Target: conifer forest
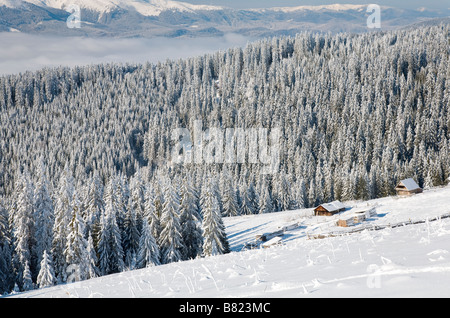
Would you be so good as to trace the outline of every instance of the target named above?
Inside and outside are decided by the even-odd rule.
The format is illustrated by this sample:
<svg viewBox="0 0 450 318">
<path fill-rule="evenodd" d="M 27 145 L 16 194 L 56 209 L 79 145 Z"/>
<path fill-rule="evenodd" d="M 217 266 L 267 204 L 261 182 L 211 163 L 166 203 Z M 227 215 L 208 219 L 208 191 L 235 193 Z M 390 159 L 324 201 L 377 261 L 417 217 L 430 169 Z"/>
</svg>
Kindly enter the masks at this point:
<svg viewBox="0 0 450 318">
<path fill-rule="evenodd" d="M 447 184 L 450 176 L 450 31 L 448 23 L 382 32 L 328 34 L 307 32 L 258 40 L 245 46 L 196 57 L 151 64 L 104 64 L 74 67 L 60 67 L 0 77 L 0 293 L 23 291 L 130 270 L 231 252 L 222 218 L 241 215 L 309 208 L 335 200 L 366 200 L 392 195 L 399 180 L 412 177 L 424 188 Z M 203 134 L 210 128 L 279 131 L 279 139 L 268 143 L 278 147 L 279 168 L 271 173 L 263 173 L 264 165 L 252 159 L 248 148 L 243 161 L 173 162 L 174 131 L 181 128 L 194 133 L 194 123 L 201 121 Z"/>
</svg>

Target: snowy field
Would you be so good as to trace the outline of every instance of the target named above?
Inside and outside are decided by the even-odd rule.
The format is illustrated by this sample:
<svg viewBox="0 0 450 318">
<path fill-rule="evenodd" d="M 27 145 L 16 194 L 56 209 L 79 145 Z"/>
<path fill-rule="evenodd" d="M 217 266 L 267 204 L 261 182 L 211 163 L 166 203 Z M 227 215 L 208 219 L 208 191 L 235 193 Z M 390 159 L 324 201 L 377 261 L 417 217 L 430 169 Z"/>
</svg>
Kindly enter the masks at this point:
<svg viewBox="0 0 450 318">
<path fill-rule="evenodd" d="M 411 197 L 390 197 L 364 202 L 345 202 L 348 210 L 332 217 L 314 217 L 311 209 L 275 213 L 260 215 L 225 218 L 227 232 L 233 252 L 226 255 L 170 264 L 101 277 L 95 279 L 17 294 L 10 297 L 108 297 L 133 298 L 137 297 L 192 298 L 272 298 L 327 297 L 450 297 L 450 218 L 435 218 L 450 213 L 450 187 L 432 189 Z M 298 227 L 284 231 L 280 245 L 243 251 L 244 244 L 253 241 L 258 234 L 275 231 L 282 227 L 296 223 Z M 351 214 L 358 208 L 375 207 L 377 214 L 358 225 L 345 228 L 335 226 L 337 220 Z M 316 235 L 327 235 L 331 233 L 336 236 L 320 239 L 308 239 Z M 363 227 L 367 229 L 354 233 L 345 233 Z M 385 226 L 380 230 L 374 230 L 375 226 Z M 419 220 L 424 222 L 416 224 L 407 224 Z"/>
</svg>

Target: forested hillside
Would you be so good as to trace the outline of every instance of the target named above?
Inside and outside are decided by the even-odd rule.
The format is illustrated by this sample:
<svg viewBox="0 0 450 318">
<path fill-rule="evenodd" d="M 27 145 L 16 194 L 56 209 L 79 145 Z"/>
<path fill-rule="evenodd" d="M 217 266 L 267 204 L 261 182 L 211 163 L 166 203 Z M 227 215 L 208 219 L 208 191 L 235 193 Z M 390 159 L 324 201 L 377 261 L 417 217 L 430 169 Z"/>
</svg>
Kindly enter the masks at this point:
<svg viewBox="0 0 450 318">
<path fill-rule="evenodd" d="M 0 190 L 1 198 L 0 232 L 2 291 L 10 291 L 14 284 L 23 291 L 37 282 L 44 263 L 61 283 L 72 277 L 82 279 L 134 268 L 226 252 L 228 248 L 220 216 L 270 212 L 313 206 L 324 201 L 375 198 L 392 194 L 397 180 L 412 176 L 424 187 L 446 184 L 450 173 L 450 97 L 449 24 L 409 30 L 361 34 L 323 34 L 303 33 L 293 37 L 281 37 L 250 43 L 245 47 L 189 59 L 142 65 L 96 65 L 73 68 L 48 69 L 0 78 Z M 186 164 L 170 165 L 173 145 L 172 134 L 177 127 L 194 131 L 194 122 L 200 120 L 204 128 L 281 129 L 279 169 L 273 174 L 262 174 L 263 165 L 248 159 L 242 163 Z M 67 270 L 73 263 L 82 267 L 82 272 Z"/>
</svg>

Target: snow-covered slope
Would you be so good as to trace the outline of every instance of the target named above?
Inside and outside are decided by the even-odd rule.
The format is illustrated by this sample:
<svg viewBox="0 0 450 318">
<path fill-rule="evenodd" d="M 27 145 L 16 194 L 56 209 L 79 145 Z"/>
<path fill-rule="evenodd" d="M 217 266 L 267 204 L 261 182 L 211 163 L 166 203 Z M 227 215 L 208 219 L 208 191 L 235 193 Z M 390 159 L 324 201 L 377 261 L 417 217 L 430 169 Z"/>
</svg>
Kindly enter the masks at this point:
<svg viewBox="0 0 450 318">
<path fill-rule="evenodd" d="M 41 7 L 45 7 L 59 9 L 65 9 L 72 5 L 77 5 L 81 8 L 88 9 L 101 13 L 109 12 L 115 9 L 134 9 L 143 15 L 148 16 L 156 16 L 165 10 L 175 10 L 183 12 L 191 12 L 197 10 L 221 10 L 223 7 L 204 5 L 196 5 L 177 1 L 163 0 L 19 0 L 0 0 L 0 6 L 4 5 L 8 7 L 18 7 L 25 2 Z"/>
<path fill-rule="evenodd" d="M 120 0 L 75 0 L 77 1 L 69 0 L 25 0 L 23 1 L 28 2 L 38 6 L 44 7 L 48 7 L 58 9 L 65 9 L 72 5 L 77 5 L 83 8 L 89 9 L 100 12 L 108 12 L 119 7 Z"/>
<path fill-rule="evenodd" d="M 112 275 L 90 280 L 17 294 L 11 297 L 211 297 L 231 298 L 238 297 L 266 298 L 283 297 L 449 297 L 450 288 L 450 218 L 434 218 L 450 213 L 450 187 L 427 190 L 422 194 L 407 198 L 391 197 L 364 202 L 346 202 L 348 210 L 335 217 L 313 217 L 311 209 L 229 218 L 225 219 L 228 236 L 234 251 L 230 254 L 170 264 Z M 368 225 L 405 225 L 388 227 L 380 230 L 366 230 L 350 234 L 318 239 L 308 239 L 308 234 L 327 234 L 336 230 L 349 231 L 353 228 L 336 228 L 335 220 L 351 214 L 353 210 L 367 207 L 374 206 L 378 215 L 365 221 Z M 268 248 L 240 251 L 243 243 L 253 240 L 257 234 L 267 232 L 299 221 L 299 227 L 284 232 L 281 245 Z M 425 222 L 416 224 L 407 223 L 420 220 Z"/>
<path fill-rule="evenodd" d="M 0 6 L 4 6 L 8 8 L 17 8 L 21 6 L 22 5 L 22 1 L 20 0 L 0 0 Z"/>
<path fill-rule="evenodd" d="M 145 16 L 157 16 L 161 14 L 165 10 L 173 10 L 183 12 L 194 12 L 197 10 L 221 10 L 224 8 L 217 6 L 199 5 L 195 5 L 187 3 L 174 1 L 158 0 L 152 0 L 148 1 L 142 0 L 141 1 L 137 0 L 138 1 L 123 1 L 122 6 L 125 7 L 131 7 L 141 14 Z"/>
<path fill-rule="evenodd" d="M 305 6 L 283 7 L 277 7 L 266 9 L 253 9 L 256 11 L 275 11 L 280 12 L 291 13 L 297 11 L 320 11 L 324 10 L 335 11 L 339 11 L 354 10 L 361 11 L 367 9 L 367 5 L 340 4 L 331 4 L 329 5 L 313 5 Z"/>
<path fill-rule="evenodd" d="M 118 37 L 152 37 L 163 36 L 167 37 L 222 36 L 228 33 L 236 33 L 251 37 L 267 37 L 277 35 L 293 35 L 302 31 L 367 32 L 367 5 L 340 4 L 280 7 L 261 9 L 235 9 L 224 6 L 216 6 L 204 4 L 192 4 L 180 1 L 164 0 L 0 0 L 0 32 L 7 32 L 13 29 L 21 32 L 69 36 Z M 383 18 L 382 29 L 387 30 L 449 15 L 450 10 L 408 9 L 382 6 Z M 81 28 L 66 28 L 66 20 L 73 11 L 74 5 L 78 5 L 81 10 Z"/>
</svg>

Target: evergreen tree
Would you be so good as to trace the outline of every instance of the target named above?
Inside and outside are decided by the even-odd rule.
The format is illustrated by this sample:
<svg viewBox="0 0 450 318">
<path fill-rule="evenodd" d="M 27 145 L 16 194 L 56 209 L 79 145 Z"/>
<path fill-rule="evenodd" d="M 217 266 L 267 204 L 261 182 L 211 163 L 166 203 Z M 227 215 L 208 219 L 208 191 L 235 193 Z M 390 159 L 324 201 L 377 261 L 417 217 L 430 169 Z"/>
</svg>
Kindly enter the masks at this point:
<svg viewBox="0 0 450 318">
<path fill-rule="evenodd" d="M 273 208 L 272 201 L 273 201 L 268 188 L 266 184 L 266 181 L 264 181 L 261 190 L 259 197 L 259 212 L 260 214 L 273 212 Z"/>
<path fill-rule="evenodd" d="M 87 251 L 87 258 L 86 263 L 87 267 L 86 272 L 86 279 L 89 279 L 94 278 L 99 276 L 99 271 L 97 266 L 98 260 L 96 252 L 94 245 L 94 242 L 91 234 L 89 231 L 88 236 Z"/>
<path fill-rule="evenodd" d="M 182 233 L 179 216 L 180 202 L 179 196 L 169 179 L 165 187 L 164 194 L 164 201 L 161 219 L 161 228 L 162 228 L 159 239 L 160 243 L 159 243 L 161 250 L 161 263 L 166 264 L 172 262 L 181 261 L 185 247 L 183 243 Z"/>
<path fill-rule="evenodd" d="M 243 189 L 241 212 L 243 215 L 247 215 L 256 214 L 258 211 L 257 198 L 255 190 L 252 182 L 251 181 L 248 187 Z"/>
<path fill-rule="evenodd" d="M 157 214 L 155 204 L 155 196 L 151 188 L 147 188 L 146 190 L 146 194 L 144 212 L 144 223 L 146 220 L 149 224 L 152 236 L 156 239 L 160 237 L 161 230 L 161 226 L 160 221 Z"/>
<path fill-rule="evenodd" d="M 53 264 L 58 283 L 65 282 L 67 278 L 66 271 L 67 264 L 64 250 L 66 249 L 69 223 L 73 214 L 72 200 L 75 190 L 73 178 L 67 166 L 66 166 L 60 179 L 58 187 L 58 191 L 55 203 L 55 219 L 53 229 L 53 234 L 52 249 L 51 253 L 53 258 Z"/>
<path fill-rule="evenodd" d="M 28 291 L 34 289 L 34 285 L 32 280 L 31 273 L 28 263 L 26 260 L 23 273 L 23 285 L 22 290 L 24 291 Z"/>
<path fill-rule="evenodd" d="M 314 180 L 311 180 L 309 185 L 308 198 L 308 204 L 310 208 L 312 207 L 316 207 L 318 204 L 316 197 L 315 190 L 315 185 Z"/>
<path fill-rule="evenodd" d="M 277 204 L 278 208 L 280 211 L 284 211 L 292 209 L 294 205 L 294 201 L 292 197 L 292 191 L 291 189 L 292 187 L 289 182 L 287 177 L 284 173 L 280 173 L 277 179 L 276 190 L 277 188 Z"/>
<path fill-rule="evenodd" d="M 307 207 L 307 194 L 305 182 L 302 178 L 301 180 L 300 179 L 296 184 L 296 200 L 297 208 L 299 209 L 303 209 Z"/>
<path fill-rule="evenodd" d="M 70 282 L 83 280 L 88 277 L 88 252 L 87 254 L 88 243 L 84 236 L 85 229 L 84 228 L 84 221 L 81 216 L 80 205 L 76 192 L 74 192 L 74 196 L 72 200 L 72 211 L 71 220 L 68 226 L 68 234 L 66 244 L 66 248 L 64 249 L 64 253 L 68 269 L 71 268 L 72 272 L 68 278 Z"/>
<path fill-rule="evenodd" d="M 23 279 L 25 278 L 25 266 L 28 266 L 27 270 L 30 271 L 29 265 L 31 264 L 32 258 L 31 252 L 33 248 L 33 224 L 34 202 L 34 188 L 31 182 L 29 174 L 26 172 L 22 176 L 20 193 L 18 194 L 17 203 L 17 210 L 13 220 L 14 250 L 14 262 L 17 274 L 17 278 L 19 281 L 19 287 L 25 288 Z"/>
<path fill-rule="evenodd" d="M 123 248 L 125 255 L 125 266 L 128 268 L 133 269 L 135 265 L 136 261 L 136 257 L 138 252 L 140 232 L 138 226 L 138 221 L 136 213 L 133 202 L 130 197 L 124 221 L 124 229 Z"/>
<path fill-rule="evenodd" d="M 431 188 L 432 186 L 433 188 L 433 182 L 432 175 L 430 171 L 428 171 L 425 178 L 424 184 L 423 186 L 425 190 L 427 190 Z"/>
<path fill-rule="evenodd" d="M 46 250 L 44 250 L 42 258 L 40 265 L 40 268 L 39 273 L 37 278 L 37 282 L 36 282 L 39 288 L 43 288 L 52 286 L 56 283 L 56 279 L 54 271 L 52 265 L 52 260 L 51 255 L 48 254 Z"/>
<path fill-rule="evenodd" d="M 223 201 L 224 216 L 236 216 L 240 215 L 240 209 L 236 191 L 229 176 L 225 175 L 224 177 L 226 181 L 225 180 L 223 195 L 222 197 Z"/>
<path fill-rule="evenodd" d="M 108 220 L 106 217 L 106 211 L 101 215 L 100 222 L 99 233 L 97 249 L 98 253 L 98 267 L 100 275 L 106 275 L 112 272 L 109 261 L 110 248 L 109 243 L 109 236 L 107 231 L 108 225 Z"/>
<path fill-rule="evenodd" d="M 182 255 L 184 260 L 193 259 L 200 255 L 201 255 L 202 239 L 202 234 L 200 226 L 201 222 L 201 218 L 198 205 L 197 204 L 197 195 L 190 179 L 184 179 L 181 187 L 180 216 L 180 222 L 182 238 L 185 248 Z"/>
<path fill-rule="evenodd" d="M 124 255 L 122 245 L 121 233 L 116 221 L 116 215 L 112 199 L 105 201 L 105 210 L 101 218 L 98 248 L 97 248 L 99 256 L 99 270 L 102 276 L 123 271 L 125 267 L 124 260 Z"/>
<path fill-rule="evenodd" d="M 12 263 L 11 236 L 9 228 L 8 215 L 7 209 L 5 208 L 1 198 L 0 199 L 0 294 L 8 292 L 12 289 L 14 282 Z"/>
<path fill-rule="evenodd" d="M 136 214 L 137 219 L 139 223 L 138 224 L 140 230 L 140 223 L 143 217 L 145 208 L 145 186 L 141 175 L 141 171 L 139 170 L 131 177 L 130 186 L 130 195 L 132 203 L 132 206 Z"/>
<path fill-rule="evenodd" d="M 137 268 L 144 268 L 150 266 L 156 265 L 160 265 L 160 251 L 155 239 L 152 234 L 150 225 L 147 221 L 143 221 L 142 232 L 140 237 L 137 261 Z"/>
<path fill-rule="evenodd" d="M 103 195 L 104 187 L 102 182 L 99 176 L 97 171 L 95 171 L 88 185 L 88 190 L 87 192 L 85 217 L 86 229 L 87 232 L 91 232 L 93 239 L 94 245 L 97 243 L 98 239 L 99 226 L 100 222 L 100 218 L 104 210 L 104 202 Z"/>
<path fill-rule="evenodd" d="M 203 215 L 202 227 L 203 233 L 203 256 L 209 256 L 228 253 L 230 251 L 226 234 L 217 198 L 213 191 L 210 179 L 208 183 L 204 188 L 202 192 L 202 197 L 201 199 Z"/>
<path fill-rule="evenodd" d="M 33 253 L 37 262 L 36 267 L 36 274 L 37 276 L 44 251 L 51 251 L 53 239 L 54 215 L 53 201 L 50 194 L 44 164 L 40 166 L 41 171 L 39 180 L 37 184 L 34 198 L 35 206 L 34 214 L 35 226 L 35 240 L 36 244 L 34 247 Z"/>
</svg>

